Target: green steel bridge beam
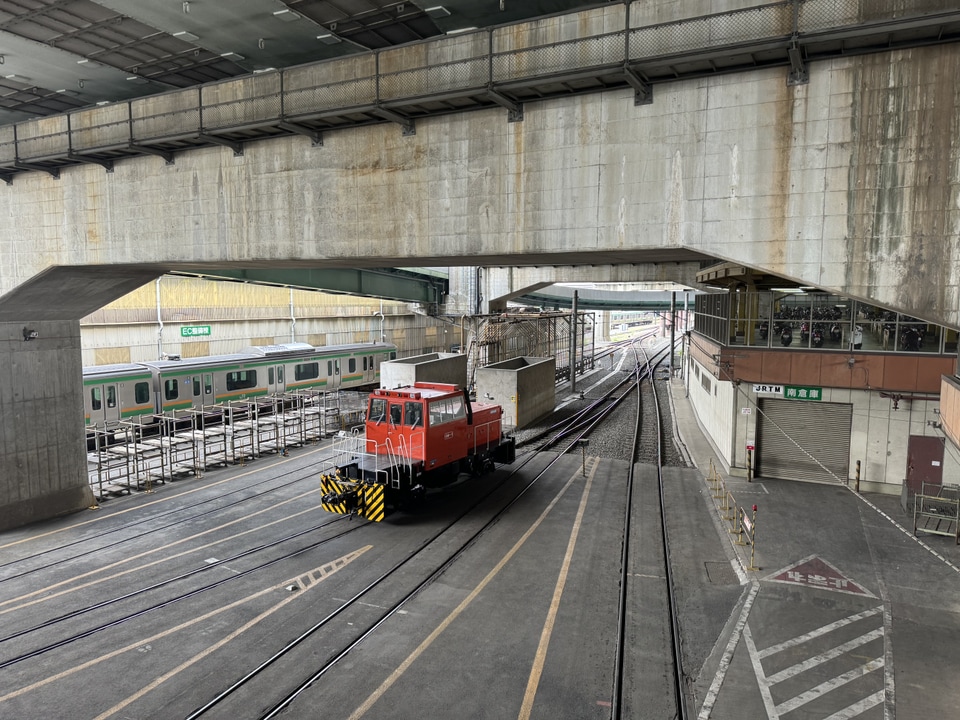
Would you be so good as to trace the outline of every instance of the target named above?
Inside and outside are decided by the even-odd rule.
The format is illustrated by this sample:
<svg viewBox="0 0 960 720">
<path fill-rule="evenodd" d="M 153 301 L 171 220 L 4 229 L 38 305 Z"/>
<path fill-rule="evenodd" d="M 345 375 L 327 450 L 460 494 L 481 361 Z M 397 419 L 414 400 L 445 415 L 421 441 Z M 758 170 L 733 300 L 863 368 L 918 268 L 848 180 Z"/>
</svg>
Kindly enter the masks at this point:
<svg viewBox="0 0 960 720">
<path fill-rule="evenodd" d="M 395 269 L 315 268 L 291 269 L 220 269 L 197 272 L 174 271 L 170 274 L 240 282 L 322 291 L 335 294 L 346 294 L 415 303 L 439 304 L 448 292 L 449 282 L 448 278 Z"/>
</svg>

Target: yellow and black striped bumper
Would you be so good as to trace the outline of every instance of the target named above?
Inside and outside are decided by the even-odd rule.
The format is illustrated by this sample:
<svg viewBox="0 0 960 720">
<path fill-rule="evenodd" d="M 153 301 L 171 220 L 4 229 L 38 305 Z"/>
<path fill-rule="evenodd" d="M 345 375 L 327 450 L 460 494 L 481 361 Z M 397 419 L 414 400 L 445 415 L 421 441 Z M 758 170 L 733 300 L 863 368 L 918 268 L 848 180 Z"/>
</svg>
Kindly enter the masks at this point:
<svg viewBox="0 0 960 720">
<path fill-rule="evenodd" d="M 344 479 L 334 475 L 321 475 L 320 483 L 321 487 L 321 506 L 327 511 L 339 514 L 354 515 L 378 522 L 383 520 L 385 513 L 384 486 L 380 484 L 366 484 Z"/>
</svg>

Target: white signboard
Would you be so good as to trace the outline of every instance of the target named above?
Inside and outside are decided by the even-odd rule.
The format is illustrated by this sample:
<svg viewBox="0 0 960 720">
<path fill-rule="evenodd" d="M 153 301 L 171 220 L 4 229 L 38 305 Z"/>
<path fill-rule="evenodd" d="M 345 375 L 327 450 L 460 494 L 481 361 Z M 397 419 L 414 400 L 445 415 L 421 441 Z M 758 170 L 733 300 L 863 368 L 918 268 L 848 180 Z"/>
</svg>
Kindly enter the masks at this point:
<svg viewBox="0 0 960 720">
<path fill-rule="evenodd" d="M 757 394 L 776 395 L 783 396 L 783 385 L 761 384 L 753 384 L 753 392 Z"/>
</svg>

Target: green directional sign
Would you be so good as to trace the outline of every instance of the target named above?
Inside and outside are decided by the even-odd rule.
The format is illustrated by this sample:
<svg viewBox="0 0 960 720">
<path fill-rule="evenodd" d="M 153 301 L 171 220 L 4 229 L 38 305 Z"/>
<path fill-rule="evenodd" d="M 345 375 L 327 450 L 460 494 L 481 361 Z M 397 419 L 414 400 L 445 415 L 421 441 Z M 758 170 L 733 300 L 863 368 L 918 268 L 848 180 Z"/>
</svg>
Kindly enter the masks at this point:
<svg viewBox="0 0 960 720">
<path fill-rule="evenodd" d="M 190 337 L 211 336 L 211 325 L 196 325 L 194 326 L 182 326 L 180 329 L 180 333 L 182 337 Z"/>
<path fill-rule="evenodd" d="M 805 400 L 812 401 L 821 401 L 824 390 L 820 387 L 794 386 L 788 385 L 783 386 L 783 397 L 787 399 Z"/>
</svg>

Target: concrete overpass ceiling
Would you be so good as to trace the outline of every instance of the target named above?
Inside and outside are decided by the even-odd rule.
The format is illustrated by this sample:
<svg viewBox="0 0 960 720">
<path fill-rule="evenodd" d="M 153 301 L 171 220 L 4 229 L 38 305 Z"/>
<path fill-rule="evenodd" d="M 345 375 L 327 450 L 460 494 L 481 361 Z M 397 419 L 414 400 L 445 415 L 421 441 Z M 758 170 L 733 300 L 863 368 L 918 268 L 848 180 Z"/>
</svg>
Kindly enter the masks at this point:
<svg viewBox="0 0 960 720">
<path fill-rule="evenodd" d="M 512 300 L 513 303 L 547 309 L 572 307 L 573 293 L 577 293 L 578 310 L 658 310 L 670 307 L 671 299 L 675 294 L 677 306 L 682 308 L 686 293 L 692 308 L 694 295 L 703 293 L 704 291 L 669 283 L 611 283 L 607 284 L 556 284 L 535 292 L 530 292 Z"/>
<path fill-rule="evenodd" d="M 0 322 L 18 322 L 27 317 L 32 321 L 79 320 L 94 311 L 153 280 L 163 274 L 163 269 L 150 266 L 59 266 L 49 268 L 0 298 Z"/>
<path fill-rule="evenodd" d="M 482 28 L 603 4 L 592 0 L 486 0 L 429 0 L 173 0 L 149 3 L 142 0 L 0 0 L 0 125 L 65 112 L 101 103 L 118 101 L 274 69 L 411 43 L 465 28 Z"/>
</svg>

